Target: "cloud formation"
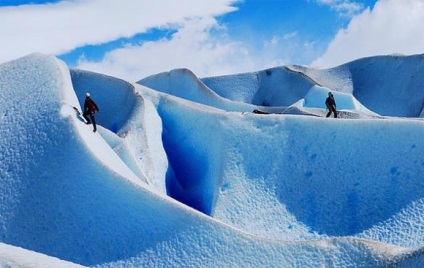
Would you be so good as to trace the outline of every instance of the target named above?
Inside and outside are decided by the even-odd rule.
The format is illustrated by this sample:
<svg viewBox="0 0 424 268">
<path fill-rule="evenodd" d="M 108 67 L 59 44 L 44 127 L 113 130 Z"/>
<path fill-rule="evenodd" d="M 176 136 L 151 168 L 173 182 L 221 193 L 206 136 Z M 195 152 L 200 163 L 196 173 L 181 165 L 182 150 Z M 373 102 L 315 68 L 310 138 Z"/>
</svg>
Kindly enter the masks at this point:
<svg viewBox="0 0 424 268">
<path fill-rule="evenodd" d="M 329 7 L 337 12 L 340 16 L 347 17 L 351 17 L 359 12 L 364 8 L 363 4 L 355 2 L 356 1 L 346 0 L 316 0 L 317 3 L 323 5 L 329 6 Z"/>
<path fill-rule="evenodd" d="M 419 34 L 424 23 L 424 0 L 379 0 L 373 9 L 365 9 L 359 1 L 349 0 L 308 0 L 317 4 L 326 6 L 337 12 L 342 20 L 352 18 L 346 28 L 339 30 L 322 55 L 327 40 L 305 39 L 304 29 L 295 29 L 288 31 L 273 32 L 270 36 L 263 36 L 258 45 L 253 44 L 259 37 L 255 36 L 253 42 L 248 35 L 229 36 L 229 31 L 218 21 L 218 17 L 237 10 L 233 5 L 243 0 L 121 0 L 74 0 L 40 5 L 30 5 L 11 7 L 0 7 L 2 47 L 0 51 L 0 63 L 36 52 L 59 55 L 90 45 L 100 45 L 126 38 L 130 40 L 127 44 L 120 43 L 108 47 L 109 52 L 101 51 L 102 59 L 81 55 L 75 67 L 98 72 L 134 81 L 141 79 L 149 75 L 177 68 L 189 68 L 201 77 L 253 71 L 286 64 L 307 64 L 312 62 L 311 66 L 328 68 L 362 57 L 397 53 L 406 54 L 423 53 L 424 36 Z M 130 37 L 147 32 L 153 29 L 170 29 L 174 35 L 155 41 L 135 43 Z"/>
<path fill-rule="evenodd" d="M 150 75 L 171 70 L 177 68 L 187 68 L 194 71 L 199 76 L 205 76 L 211 74 L 226 74 L 241 70 L 252 70 L 254 63 L 250 60 L 250 56 L 246 48 L 240 43 L 232 41 L 225 36 L 225 29 L 222 29 L 215 19 L 211 18 L 196 18 L 187 20 L 169 39 L 164 39 L 153 42 L 146 42 L 139 45 L 129 45 L 119 49 L 114 50 L 106 54 L 104 58 L 99 62 L 91 61 L 81 58 L 78 63 L 78 68 L 94 71 L 127 79 L 132 81 L 136 81 Z M 210 35 L 212 31 L 216 32 L 214 36 Z M 244 69 L 239 67 L 244 66 Z"/>
<path fill-rule="evenodd" d="M 333 67 L 359 58 L 376 55 L 399 54 L 411 55 L 423 53 L 424 43 L 424 35 L 422 35 L 422 25 L 424 25 L 424 0 L 379 0 L 372 10 L 367 9 L 357 16 L 352 19 L 347 28 L 339 31 L 329 45 L 325 53 L 310 65 L 323 68 Z"/>
<path fill-rule="evenodd" d="M 0 7 L 0 15 L 2 22 L 0 26 L 0 34 L 2 38 L 2 49 L 0 53 L 0 63 L 35 52 L 50 54 L 61 54 L 82 46 L 100 44 L 115 40 L 122 37 L 130 37 L 138 33 L 142 33 L 152 28 L 181 24 L 188 18 L 199 17 L 211 17 L 220 15 L 236 10 L 230 5 L 237 0 L 181 0 L 177 1 L 171 0 L 124 0 L 120 1 L 112 0 L 75 0 L 41 5 L 27 5 L 11 7 Z"/>
</svg>

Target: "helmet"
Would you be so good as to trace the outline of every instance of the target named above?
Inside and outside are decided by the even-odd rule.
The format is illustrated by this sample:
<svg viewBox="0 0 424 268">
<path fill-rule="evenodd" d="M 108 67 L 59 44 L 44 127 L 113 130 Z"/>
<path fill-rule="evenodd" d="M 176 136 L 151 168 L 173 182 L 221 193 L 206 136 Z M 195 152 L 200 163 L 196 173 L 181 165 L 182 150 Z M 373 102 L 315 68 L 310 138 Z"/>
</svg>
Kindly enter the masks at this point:
<svg viewBox="0 0 424 268">
<path fill-rule="evenodd" d="M 90 93 L 87 92 L 86 95 L 86 97 L 90 97 Z"/>
<path fill-rule="evenodd" d="M 334 95 L 330 92 L 327 94 L 330 96 Z"/>
</svg>

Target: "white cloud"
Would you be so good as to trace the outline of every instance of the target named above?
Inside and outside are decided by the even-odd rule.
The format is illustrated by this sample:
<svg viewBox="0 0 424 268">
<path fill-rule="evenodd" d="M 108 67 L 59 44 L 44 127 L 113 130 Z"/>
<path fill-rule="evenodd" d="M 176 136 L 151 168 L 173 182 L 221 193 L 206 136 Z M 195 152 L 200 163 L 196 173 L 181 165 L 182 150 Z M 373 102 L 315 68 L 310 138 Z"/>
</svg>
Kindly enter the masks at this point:
<svg viewBox="0 0 424 268">
<path fill-rule="evenodd" d="M 272 46 L 273 45 L 277 45 L 281 44 L 281 41 L 287 41 L 291 39 L 292 39 L 298 35 L 298 32 L 296 31 L 294 32 L 292 32 L 281 35 L 283 36 L 276 35 L 272 36 L 270 40 L 265 40 L 264 45 L 264 47 Z"/>
<path fill-rule="evenodd" d="M 263 46 L 266 47 L 278 45 L 280 41 L 280 37 L 275 35 L 275 36 L 272 37 L 271 40 L 267 40 L 265 41 Z"/>
<path fill-rule="evenodd" d="M 187 68 L 193 71 L 197 76 L 202 77 L 225 75 L 232 73 L 254 72 L 259 70 L 286 64 L 295 58 L 299 59 L 305 55 L 309 55 L 314 49 L 313 42 L 301 49 L 303 53 L 299 56 L 292 51 L 298 51 L 303 44 L 294 39 L 297 35 L 297 31 L 281 36 L 273 36 L 263 42 L 261 47 L 254 47 L 249 43 L 242 40 L 235 40 L 227 35 L 227 29 L 221 25 L 213 18 L 195 18 L 188 20 L 168 39 L 127 46 L 108 52 L 101 61 L 90 61 L 83 57 L 78 62 L 77 68 L 106 74 L 131 81 L 137 81 L 147 76 L 180 68 Z"/>
<path fill-rule="evenodd" d="M 351 61 L 360 58 L 369 56 L 391 54 L 404 54 L 408 55 L 424 53 L 424 36 L 422 33 L 422 25 L 424 25 L 424 0 L 380 0 L 374 7 L 372 11 L 368 9 L 352 19 L 347 28 L 339 31 L 323 55 L 311 64 L 312 66 L 323 67 L 331 67 Z"/>
<path fill-rule="evenodd" d="M 317 3 L 322 5 L 326 5 L 337 12 L 340 16 L 349 17 L 351 17 L 359 12 L 364 8 L 363 4 L 355 2 L 356 1 L 346 0 L 316 0 Z"/>
<path fill-rule="evenodd" d="M 298 35 L 298 32 L 290 32 L 292 33 L 285 34 L 283 37 L 284 40 L 288 40 L 293 38 Z"/>
<path fill-rule="evenodd" d="M 235 9 L 230 5 L 237 0 L 152 0 L 76 0 L 42 5 L 29 5 L 13 7 L 0 7 L 0 32 L 2 49 L 0 51 L 0 63 L 35 52 L 50 54 L 60 54 L 85 45 L 105 43 L 123 37 L 129 37 L 155 27 L 161 27 L 183 23 L 187 18 L 198 17 L 212 17 L 230 12 Z"/>
<path fill-rule="evenodd" d="M 254 64 L 246 48 L 240 43 L 226 39 L 225 29 L 221 29 L 215 19 L 209 18 L 198 18 L 187 20 L 169 40 L 165 39 L 154 42 L 148 42 L 138 45 L 133 45 L 114 50 L 106 54 L 104 58 L 99 62 L 92 62 L 82 58 L 79 62 L 77 68 L 84 69 L 119 77 L 133 81 L 136 81 L 150 75 L 171 70 L 177 68 L 187 68 L 194 71 L 200 77 L 204 76 L 226 74 L 241 71 L 246 71 L 254 69 Z M 211 36 L 211 29 L 218 31 L 223 30 L 221 35 L 217 36 Z"/>
</svg>

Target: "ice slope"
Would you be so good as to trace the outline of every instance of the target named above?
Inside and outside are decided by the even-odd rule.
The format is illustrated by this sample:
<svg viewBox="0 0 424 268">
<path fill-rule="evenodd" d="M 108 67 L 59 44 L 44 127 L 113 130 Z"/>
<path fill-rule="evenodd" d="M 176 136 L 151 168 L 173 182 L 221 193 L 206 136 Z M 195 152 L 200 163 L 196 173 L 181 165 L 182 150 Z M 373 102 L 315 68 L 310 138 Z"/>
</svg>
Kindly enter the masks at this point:
<svg viewBox="0 0 424 268">
<path fill-rule="evenodd" d="M 208 106 L 228 111 L 252 111 L 256 109 L 270 113 L 316 115 L 323 115 L 325 106 L 324 101 L 330 89 L 313 84 L 310 79 L 305 79 L 305 75 L 290 70 L 286 67 L 283 68 L 275 68 L 260 72 L 199 79 L 188 69 L 177 69 L 144 78 L 137 83 L 156 90 L 165 93 Z M 344 117 L 357 117 L 357 113 L 367 117 L 376 115 L 358 102 L 352 94 L 346 94 L 342 92 L 333 92 L 337 95 L 339 110 L 347 110 Z"/>
<path fill-rule="evenodd" d="M 314 69 L 302 66 L 291 66 L 277 67 L 254 73 L 203 78 L 201 81 L 224 98 L 257 104 L 285 106 L 290 105 L 302 96 L 313 85 L 318 85 L 336 91 L 350 94 L 364 106 L 373 112 L 384 116 L 417 117 L 421 116 L 424 100 L 424 90 L 422 90 L 424 82 L 424 55 L 413 55 L 411 56 L 378 56 L 360 59 L 329 69 Z M 263 96 L 258 99 L 251 96 Z M 265 97 L 272 98 L 271 102 Z M 273 81 L 273 76 L 278 82 Z"/>
<path fill-rule="evenodd" d="M 83 106 L 85 96 L 86 92 L 90 92 L 93 96 L 97 96 L 96 101 L 101 110 L 96 117 L 99 124 L 103 126 L 108 131 L 99 131 L 114 150 L 140 179 L 152 186 L 159 192 L 165 193 L 165 182 L 163 178 L 168 165 L 165 153 L 162 147 L 162 143 L 160 138 L 162 130 L 162 125 L 155 109 L 149 101 L 145 101 L 135 90 L 134 86 L 130 83 L 122 80 L 98 74 L 72 69 L 70 71 L 72 82 L 72 86 L 79 99 L 79 103 Z"/>
<path fill-rule="evenodd" d="M 25 267 L 25 268 L 48 267 L 74 268 L 81 268 L 85 266 L 83 266 L 69 262 L 64 261 L 59 259 L 42 254 L 16 247 L 0 243 L 0 266 L 6 268 Z"/>
<path fill-rule="evenodd" d="M 63 261 L 63 266 L 75 264 L 94 267 L 349 267 L 382 267 L 393 265 L 400 267 L 418 267 L 424 263 L 422 243 L 422 184 L 419 179 L 423 166 L 421 141 L 422 121 L 407 119 L 373 119 L 360 111 L 349 111 L 360 119 L 335 120 L 303 115 L 305 108 L 298 108 L 299 115 L 257 115 L 239 112 L 258 107 L 242 101 L 227 100 L 214 94 L 205 86 L 198 87 L 197 77 L 176 69 L 173 80 L 168 80 L 168 87 L 174 89 L 174 95 L 114 78 L 79 70 L 69 70 L 64 63 L 52 56 L 34 54 L 0 65 L 0 132 L 0 241 L 8 253 L 0 253 L 0 265 L 42 267 L 38 253 L 60 259 L 52 259 L 52 264 Z M 97 119 L 99 125 L 97 134 L 79 119 L 72 107 L 80 107 L 86 91 L 90 92 L 100 108 Z M 293 93 L 289 102 L 303 100 L 314 85 L 299 93 Z M 149 79 L 153 85 L 163 83 L 163 73 Z M 32 252 L 24 257 L 13 247 L 20 247 Z M 323 109 L 315 108 L 316 115 L 324 113 Z"/>
<path fill-rule="evenodd" d="M 201 80 L 196 77 L 194 73 L 187 69 L 177 69 L 169 72 L 165 72 L 142 79 L 138 83 L 147 87 L 172 95 L 201 104 L 224 110 L 249 111 L 254 107 L 243 102 L 238 102 L 230 101 L 220 96 L 203 84 Z"/>
<path fill-rule="evenodd" d="M 381 115 L 405 117 L 418 117 L 422 116 L 422 112 L 424 100 L 424 54 L 419 55 L 405 56 L 378 56 L 360 59 L 342 65 L 334 68 L 323 70 L 312 69 L 299 66 L 292 66 L 291 69 L 298 71 L 306 75 L 321 85 L 335 90 L 353 94 L 357 100 L 369 109 Z"/>
<path fill-rule="evenodd" d="M 191 115 L 185 110 L 169 124 L 167 119 L 178 111 L 174 107 L 169 115 L 163 115 L 165 128 L 173 129 L 173 133 L 164 132 L 164 146 L 168 153 L 170 165 L 178 171 L 171 179 L 170 195 L 214 217 L 248 232 L 267 238 L 278 238 L 288 240 L 317 239 L 328 236 L 386 237 L 382 241 L 402 246 L 421 246 L 422 242 L 420 230 L 423 224 L 421 217 L 411 219 L 416 228 L 411 229 L 403 214 L 410 215 L 419 209 L 421 201 L 423 162 L 421 134 L 423 130 L 422 121 L 391 118 L 371 120 L 364 116 L 372 113 L 347 93 L 337 91 L 336 99 L 341 107 L 358 113 L 362 120 L 329 121 L 325 119 L 300 116 L 282 117 L 278 115 L 259 116 L 255 115 L 225 114 L 220 120 L 208 115 L 209 121 L 201 112 Z M 275 87 L 264 87 L 281 94 L 277 99 L 285 101 L 286 92 L 276 90 L 279 84 L 273 79 L 270 69 L 253 75 L 242 74 L 234 75 L 238 85 L 251 85 L 256 83 L 252 77 L 267 77 L 255 86 L 259 88 L 276 83 Z M 289 96 L 290 101 L 302 102 L 301 106 L 322 108 L 328 88 L 308 85 L 312 87 L 298 100 Z M 152 76 L 138 82 L 169 93 L 178 92 L 180 97 L 187 97 L 179 92 L 190 90 L 176 83 L 161 84 L 164 74 L 159 74 L 157 84 Z M 231 80 L 231 76 L 201 79 L 217 87 L 221 95 L 226 96 L 224 86 Z M 305 79 L 305 83 L 312 80 L 305 75 L 297 71 L 299 77 L 285 80 L 294 92 L 299 79 Z M 203 167 L 206 163 L 219 163 L 219 174 L 214 174 Z M 200 193 L 192 190 L 193 185 L 197 189 L 211 188 L 213 192 Z M 174 81 L 181 81 L 176 78 L 178 70 L 173 70 Z M 179 126 L 177 131 L 175 125 L 184 120 L 184 125 Z M 186 76 L 186 71 L 179 71 L 181 76 Z M 390 228 L 390 235 L 382 235 Z M 295 73 L 284 68 L 291 76 Z M 198 181 L 204 177 L 205 184 Z M 205 186 L 206 182 L 215 184 Z M 343 80 L 335 75 L 334 79 Z M 202 140 L 209 140 L 205 145 Z"/>
<path fill-rule="evenodd" d="M 311 80 L 292 71 L 284 66 L 282 67 L 277 67 L 253 73 L 248 73 L 215 77 L 203 78 L 201 80 L 205 85 L 221 96 L 228 99 L 250 103 L 261 106 L 288 106 L 292 104 L 305 96 L 310 89 L 315 83 Z"/>
</svg>

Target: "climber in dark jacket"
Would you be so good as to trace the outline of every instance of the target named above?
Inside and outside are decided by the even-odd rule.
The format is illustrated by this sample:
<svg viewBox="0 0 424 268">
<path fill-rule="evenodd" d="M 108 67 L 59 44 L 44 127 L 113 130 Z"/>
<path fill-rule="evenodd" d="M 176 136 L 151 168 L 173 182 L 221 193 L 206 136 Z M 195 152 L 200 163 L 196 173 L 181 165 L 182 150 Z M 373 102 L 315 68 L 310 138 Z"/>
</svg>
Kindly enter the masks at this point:
<svg viewBox="0 0 424 268">
<path fill-rule="evenodd" d="M 89 124 L 93 123 L 93 131 L 96 132 L 96 124 L 94 114 L 99 111 L 98 107 L 94 101 L 90 98 L 90 93 L 86 93 L 86 98 L 84 104 L 84 109 L 83 116 L 86 120 L 88 125 Z M 88 116 L 89 114 L 90 118 L 89 120 Z"/>
<path fill-rule="evenodd" d="M 334 113 L 334 118 L 337 118 L 337 114 L 336 105 L 333 94 L 330 92 L 328 93 L 328 97 L 325 102 L 325 103 L 329 111 L 326 116 L 327 117 L 328 117 L 332 114 L 330 113 Z"/>
</svg>

